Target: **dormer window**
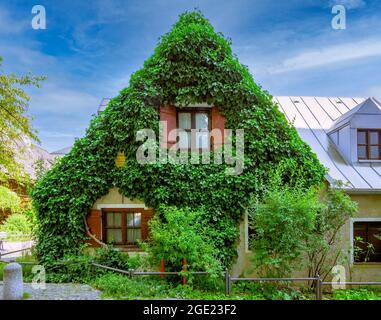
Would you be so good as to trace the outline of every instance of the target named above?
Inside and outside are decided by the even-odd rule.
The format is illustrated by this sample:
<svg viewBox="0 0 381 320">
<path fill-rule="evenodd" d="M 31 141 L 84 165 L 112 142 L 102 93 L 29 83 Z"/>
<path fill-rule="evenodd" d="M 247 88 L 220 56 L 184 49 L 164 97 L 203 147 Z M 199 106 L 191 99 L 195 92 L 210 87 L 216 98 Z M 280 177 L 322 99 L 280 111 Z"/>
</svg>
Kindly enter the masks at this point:
<svg viewBox="0 0 381 320">
<path fill-rule="evenodd" d="M 210 140 L 209 136 L 210 128 L 210 114 L 209 110 L 205 109 L 197 108 L 192 108 L 190 109 L 178 109 L 177 114 L 177 128 L 181 129 L 185 132 L 180 132 L 179 146 L 181 149 L 194 150 L 210 150 Z"/>
<path fill-rule="evenodd" d="M 381 160 L 381 130 L 369 129 L 357 129 L 357 151 L 359 160 Z"/>
</svg>

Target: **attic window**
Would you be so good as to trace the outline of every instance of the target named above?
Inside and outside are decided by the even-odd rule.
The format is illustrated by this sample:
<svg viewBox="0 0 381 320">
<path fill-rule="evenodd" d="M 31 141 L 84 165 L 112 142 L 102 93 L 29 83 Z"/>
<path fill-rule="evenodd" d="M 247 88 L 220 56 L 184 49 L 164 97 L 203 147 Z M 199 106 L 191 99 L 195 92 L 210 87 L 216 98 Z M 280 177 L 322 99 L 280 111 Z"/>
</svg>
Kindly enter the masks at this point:
<svg viewBox="0 0 381 320">
<path fill-rule="evenodd" d="M 187 150 L 208 150 L 210 147 L 210 139 L 209 135 L 210 125 L 210 117 L 209 110 L 200 108 L 194 109 L 186 109 L 178 110 L 177 117 L 177 127 L 184 130 L 181 135 L 179 141 L 180 149 Z"/>
<path fill-rule="evenodd" d="M 357 132 L 357 144 L 358 160 L 381 160 L 381 130 L 365 129 L 358 129 Z"/>
</svg>

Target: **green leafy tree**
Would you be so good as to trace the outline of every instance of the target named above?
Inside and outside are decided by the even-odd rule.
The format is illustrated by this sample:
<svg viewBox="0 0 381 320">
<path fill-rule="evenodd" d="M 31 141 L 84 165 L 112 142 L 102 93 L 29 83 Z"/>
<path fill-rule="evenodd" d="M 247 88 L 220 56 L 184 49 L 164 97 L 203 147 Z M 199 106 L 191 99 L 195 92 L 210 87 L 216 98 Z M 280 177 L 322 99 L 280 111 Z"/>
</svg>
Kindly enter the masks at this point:
<svg viewBox="0 0 381 320">
<path fill-rule="evenodd" d="M 0 224 L 9 214 L 14 213 L 19 213 L 21 210 L 21 200 L 19 196 L 14 192 L 4 186 L 0 186 Z"/>
<path fill-rule="evenodd" d="M 258 273 L 263 276 L 274 277 L 288 277 L 298 267 L 300 267 L 300 261 L 304 252 L 308 249 L 306 244 L 309 236 L 313 231 L 318 213 L 321 209 L 321 205 L 318 200 L 316 190 L 312 188 L 306 190 L 299 186 L 290 187 L 279 184 L 279 180 L 268 187 L 262 199 L 256 199 L 249 210 L 249 217 L 251 226 L 254 231 L 250 244 L 253 251 L 252 261 Z"/>
<path fill-rule="evenodd" d="M 324 279 L 330 274 L 332 267 L 339 263 L 344 263 L 348 256 L 342 246 L 342 228 L 349 218 L 354 216 L 358 209 L 357 204 L 347 195 L 343 189 L 340 189 L 343 185 L 337 181 L 335 188 L 329 187 L 321 193 L 320 201 L 323 206 L 318 215 L 316 221 L 315 226 L 306 243 L 307 249 L 309 276 L 319 275 Z"/>
<path fill-rule="evenodd" d="M 18 180 L 22 178 L 23 169 L 16 159 L 16 154 L 24 152 L 21 147 L 17 146 L 19 141 L 27 137 L 37 141 L 36 133 L 31 126 L 30 120 L 26 114 L 27 109 L 30 98 L 27 93 L 22 88 L 26 86 L 34 86 L 39 87 L 40 83 L 46 77 L 36 77 L 29 74 L 20 77 L 13 74 L 7 75 L 0 71 L 0 181 L 8 177 Z M 3 60 L 0 56 L 0 68 Z"/>
<path fill-rule="evenodd" d="M 200 213 L 186 208 L 182 209 L 178 209 L 175 207 L 170 207 L 162 206 L 159 211 L 163 214 L 161 219 L 157 214 L 150 222 L 150 239 L 143 246 L 148 253 L 153 265 L 159 265 L 163 258 L 168 271 L 178 271 L 182 270 L 183 259 L 185 258 L 189 271 L 205 271 L 209 273 L 209 279 L 219 277 L 222 270 L 222 266 L 217 256 L 217 252 L 208 234 L 208 229 L 202 222 Z"/>
</svg>

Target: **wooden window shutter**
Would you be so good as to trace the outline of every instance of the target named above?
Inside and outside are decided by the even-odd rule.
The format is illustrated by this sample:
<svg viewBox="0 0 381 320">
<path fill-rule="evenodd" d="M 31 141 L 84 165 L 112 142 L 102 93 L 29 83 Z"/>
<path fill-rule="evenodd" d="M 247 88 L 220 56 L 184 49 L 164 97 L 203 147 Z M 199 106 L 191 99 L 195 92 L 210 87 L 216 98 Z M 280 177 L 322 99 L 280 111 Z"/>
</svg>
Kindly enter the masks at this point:
<svg viewBox="0 0 381 320">
<path fill-rule="evenodd" d="M 212 148 L 215 149 L 223 145 L 224 141 L 224 139 L 225 119 L 223 115 L 221 115 L 217 106 L 213 106 L 211 112 L 211 127 L 213 138 L 213 144 Z M 217 134 L 213 135 L 213 130 L 216 130 L 214 129 L 218 129 L 221 135 Z"/>
<path fill-rule="evenodd" d="M 90 230 L 90 233 L 96 237 L 97 239 L 102 240 L 102 214 L 101 210 L 93 209 L 91 209 L 88 214 L 86 218 L 87 223 Z M 93 239 L 89 240 L 90 245 L 95 246 L 99 246 L 99 244 L 94 241 Z"/>
<path fill-rule="evenodd" d="M 177 128 L 177 118 L 176 107 L 171 105 L 167 105 L 169 106 L 164 106 L 160 107 L 160 121 L 165 121 L 167 126 L 167 136 L 163 137 L 161 147 L 164 148 L 168 148 L 175 144 L 177 142 L 175 141 L 169 141 L 168 139 L 168 135 L 170 131 Z"/>
</svg>

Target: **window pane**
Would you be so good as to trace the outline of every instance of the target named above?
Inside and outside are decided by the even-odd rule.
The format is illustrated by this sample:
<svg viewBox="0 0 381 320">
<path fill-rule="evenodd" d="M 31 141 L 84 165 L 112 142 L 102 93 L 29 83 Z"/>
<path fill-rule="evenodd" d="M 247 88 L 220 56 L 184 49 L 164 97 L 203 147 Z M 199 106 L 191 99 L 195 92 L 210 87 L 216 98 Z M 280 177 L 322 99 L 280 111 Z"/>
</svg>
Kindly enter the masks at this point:
<svg viewBox="0 0 381 320">
<path fill-rule="evenodd" d="M 141 229 L 127 229 L 127 242 L 134 243 L 141 239 Z"/>
<path fill-rule="evenodd" d="M 374 144 L 378 145 L 379 143 L 379 135 L 377 131 L 371 131 L 369 132 L 370 144 Z"/>
<path fill-rule="evenodd" d="M 179 128 L 184 129 L 191 129 L 191 113 L 185 112 L 181 112 L 179 113 L 178 114 Z"/>
<path fill-rule="evenodd" d="M 179 135 L 179 147 L 182 149 L 189 149 L 191 145 L 191 133 L 189 132 L 180 131 L 178 137 Z"/>
<path fill-rule="evenodd" d="M 371 159 L 378 159 L 379 157 L 379 147 L 377 146 L 371 146 L 370 149 L 370 155 Z"/>
<path fill-rule="evenodd" d="M 110 226 L 121 227 L 121 213 L 113 213 L 109 212 L 111 213 L 107 213 L 107 226 Z"/>
<path fill-rule="evenodd" d="M 108 229 L 107 232 L 107 242 L 110 243 L 121 243 L 122 241 L 122 231 L 119 229 Z"/>
<path fill-rule="evenodd" d="M 357 143 L 360 144 L 366 144 L 366 132 L 362 131 L 358 131 L 357 134 L 357 141 L 358 139 Z"/>
<path fill-rule="evenodd" d="M 135 226 L 133 224 L 133 213 L 127 213 L 127 227 L 131 227 Z"/>
<path fill-rule="evenodd" d="M 367 158 L 366 151 L 366 147 L 364 146 L 358 146 L 358 158 L 361 159 L 365 159 Z"/>
<path fill-rule="evenodd" d="M 381 262 L 381 240 L 376 236 L 380 235 L 381 222 L 355 222 L 354 225 L 354 245 L 355 249 L 354 252 L 355 262 Z M 373 246 L 374 250 L 369 250 L 369 246 Z"/>
<path fill-rule="evenodd" d="M 196 132 L 196 148 L 199 149 L 199 148 L 204 149 L 209 149 L 209 132 Z"/>
<path fill-rule="evenodd" d="M 136 227 L 140 227 L 141 225 L 141 213 L 135 213 L 134 216 L 134 226 Z"/>
<path fill-rule="evenodd" d="M 127 227 L 140 227 L 141 223 L 141 213 L 127 213 Z"/>
<path fill-rule="evenodd" d="M 209 118 L 207 113 L 196 113 L 195 116 L 196 125 L 196 129 L 208 129 L 209 127 Z"/>
</svg>

